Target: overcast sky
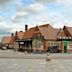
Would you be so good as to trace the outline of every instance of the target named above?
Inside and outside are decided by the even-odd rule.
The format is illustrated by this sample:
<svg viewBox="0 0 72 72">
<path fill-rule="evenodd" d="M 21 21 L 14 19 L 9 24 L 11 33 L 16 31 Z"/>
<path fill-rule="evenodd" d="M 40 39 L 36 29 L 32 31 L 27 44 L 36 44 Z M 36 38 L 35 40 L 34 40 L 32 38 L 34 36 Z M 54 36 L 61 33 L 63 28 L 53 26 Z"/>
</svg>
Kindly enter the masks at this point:
<svg viewBox="0 0 72 72">
<path fill-rule="evenodd" d="M 63 25 L 72 26 L 72 0 L 0 0 L 0 37 L 1 37 L 5 35 L 9 35 L 13 32 L 21 30 L 24 30 L 24 25 L 27 24 L 30 26 L 28 27 L 33 27 L 33 26 L 45 24 L 49 23 L 53 26 L 59 28 L 65 26 Z"/>
</svg>

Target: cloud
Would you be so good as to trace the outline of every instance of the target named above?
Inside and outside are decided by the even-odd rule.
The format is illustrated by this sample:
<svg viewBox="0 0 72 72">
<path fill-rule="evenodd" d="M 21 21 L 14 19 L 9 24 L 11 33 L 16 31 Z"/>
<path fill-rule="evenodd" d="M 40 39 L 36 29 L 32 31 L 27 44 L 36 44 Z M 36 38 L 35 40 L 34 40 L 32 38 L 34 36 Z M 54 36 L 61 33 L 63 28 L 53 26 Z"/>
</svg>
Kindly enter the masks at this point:
<svg viewBox="0 0 72 72">
<path fill-rule="evenodd" d="M 0 23 L 4 21 L 4 19 L 1 15 L 0 18 Z"/>
<path fill-rule="evenodd" d="M 44 4 L 52 3 L 56 3 L 58 1 L 56 0 L 35 0 L 38 2 Z"/>
<path fill-rule="evenodd" d="M 72 0 L 58 0 L 57 3 L 63 4 L 65 6 L 72 6 Z"/>
<path fill-rule="evenodd" d="M 12 20 L 14 23 L 18 23 L 22 21 L 22 19 L 26 19 L 27 18 L 31 15 L 40 13 L 44 11 L 45 11 L 46 7 L 45 9 L 45 6 L 39 3 L 32 3 L 34 4 L 30 4 L 24 7 L 25 8 L 21 7 L 23 8 L 18 8 L 15 16 L 12 16 Z"/>
<path fill-rule="evenodd" d="M 43 12 L 40 14 L 33 15 L 27 18 L 29 19 L 26 20 L 26 24 L 29 24 L 31 28 L 32 27 L 33 27 L 37 25 L 48 24 L 48 23 L 57 28 L 58 27 L 59 28 L 63 26 L 65 22 L 64 20 L 64 16 L 61 14 L 57 12 Z"/>
<path fill-rule="evenodd" d="M 22 19 L 27 17 L 29 14 L 28 12 L 22 11 L 18 11 L 15 16 L 12 16 L 11 20 L 12 18 L 12 22 L 17 23 L 18 21 L 18 23 L 22 21 Z"/>
<path fill-rule="evenodd" d="M 0 4 L 4 4 L 9 2 L 10 1 L 12 0 L 0 0 Z"/>
<path fill-rule="evenodd" d="M 6 35 L 10 35 L 11 33 L 16 31 L 23 30 L 24 27 L 22 27 L 24 26 L 18 23 L 13 23 L 9 20 L 8 22 L 5 18 L 4 20 L 1 16 L 0 21 L 0 35 L 2 36 Z M 1 20 L 1 18 L 2 18 L 2 19 Z"/>
<path fill-rule="evenodd" d="M 38 13 L 44 10 L 45 10 L 45 6 L 39 3 L 32 3 L 34 4 L 29 4 L 31 5 L 26 6 L 24 10 L 31 13 Z"/>
<path fill-rule="evenodd" d="M 57 3 L 62 4 L 68 6 L 72 6 L 72 1 L 70 0 L 35 0 L 36 2 L 44 4 L 50 4 L 48 3 L 57 4 L 55 3 L 59 4 Z"/>
<path fill-rule="evenodd" d="M 13 0 L 0 0 L 0 5 L 6 4 L 7 3 Z"/>
<path fill-rule="evenodd" d="M 0 22 L 0 37 L 6 35 L 10 35 L 12 33 L 11 28 L 6 27 L 5 28 L 6 23 L 4 22 L 2 22 L 2 25 Z M 3 23 L 4 23 L 5 23 L 4 25 Z"/>
</svg>

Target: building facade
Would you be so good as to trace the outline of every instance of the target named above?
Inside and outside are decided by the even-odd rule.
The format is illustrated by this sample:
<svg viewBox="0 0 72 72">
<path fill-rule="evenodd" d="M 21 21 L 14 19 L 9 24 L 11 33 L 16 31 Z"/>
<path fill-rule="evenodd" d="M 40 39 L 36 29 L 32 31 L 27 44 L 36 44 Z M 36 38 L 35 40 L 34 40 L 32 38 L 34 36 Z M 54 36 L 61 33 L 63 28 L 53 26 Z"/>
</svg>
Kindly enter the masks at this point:
<svg viewBox="0 0 72 72">
<path fill-rule="evenodd" d="M 44 53 L 49 52 L 53 53 L 60 52 L 71 52 L 72 50 L 72 27 L 66 27 L 65 25 L 63 29 L 58 29 L 54 28 L 50 25 L 49 24 L 45 24 L 45 25 L 38 26 L 28 29 L 28 27 L 29 26 L 25 25 L 25 32 L 19 31 L 21 32 L 16 32 L 14 36 L 14 43 L 15 41 L 17 45 L 15 46 L 18 46 L 18 49 L 29 52 L 38 53 Z"/>
</svg>

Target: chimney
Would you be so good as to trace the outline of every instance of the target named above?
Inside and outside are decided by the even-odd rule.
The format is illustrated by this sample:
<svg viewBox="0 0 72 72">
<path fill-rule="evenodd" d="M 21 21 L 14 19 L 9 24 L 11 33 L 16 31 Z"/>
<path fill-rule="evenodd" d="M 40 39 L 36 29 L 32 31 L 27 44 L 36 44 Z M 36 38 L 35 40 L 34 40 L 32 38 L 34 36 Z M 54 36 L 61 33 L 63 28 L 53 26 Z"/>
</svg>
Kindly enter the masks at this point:
<svg viewBox="0 0 72 72">
<path fill-rule="evenodd" d="M 25 25 L 25 31 L 29 30 L 28 29 L 28 25 Z"/>
<path fill-rule="evenodd" d="M 11 36 L 13 37 L 14 35 L 12 32 Z"/>
<path fill-rule="evenodd" d="M 16 30 L 15 35 L 17 35 L 17 31 Z"/>
</svg>

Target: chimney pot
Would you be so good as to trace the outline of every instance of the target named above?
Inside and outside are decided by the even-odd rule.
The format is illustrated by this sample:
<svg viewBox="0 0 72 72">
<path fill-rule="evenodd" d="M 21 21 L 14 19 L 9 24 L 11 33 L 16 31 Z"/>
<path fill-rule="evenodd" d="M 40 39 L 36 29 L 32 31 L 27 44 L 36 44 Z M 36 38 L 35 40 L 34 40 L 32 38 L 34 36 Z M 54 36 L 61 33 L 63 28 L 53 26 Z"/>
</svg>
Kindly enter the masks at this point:
<svg viewBox="0 0 72 72">
<path fill-rule="evenodd" d="M 26 23 L 25 27 L 25 31 L 29 30 L 28 29 L 28 25 Z"/>
</svg>

